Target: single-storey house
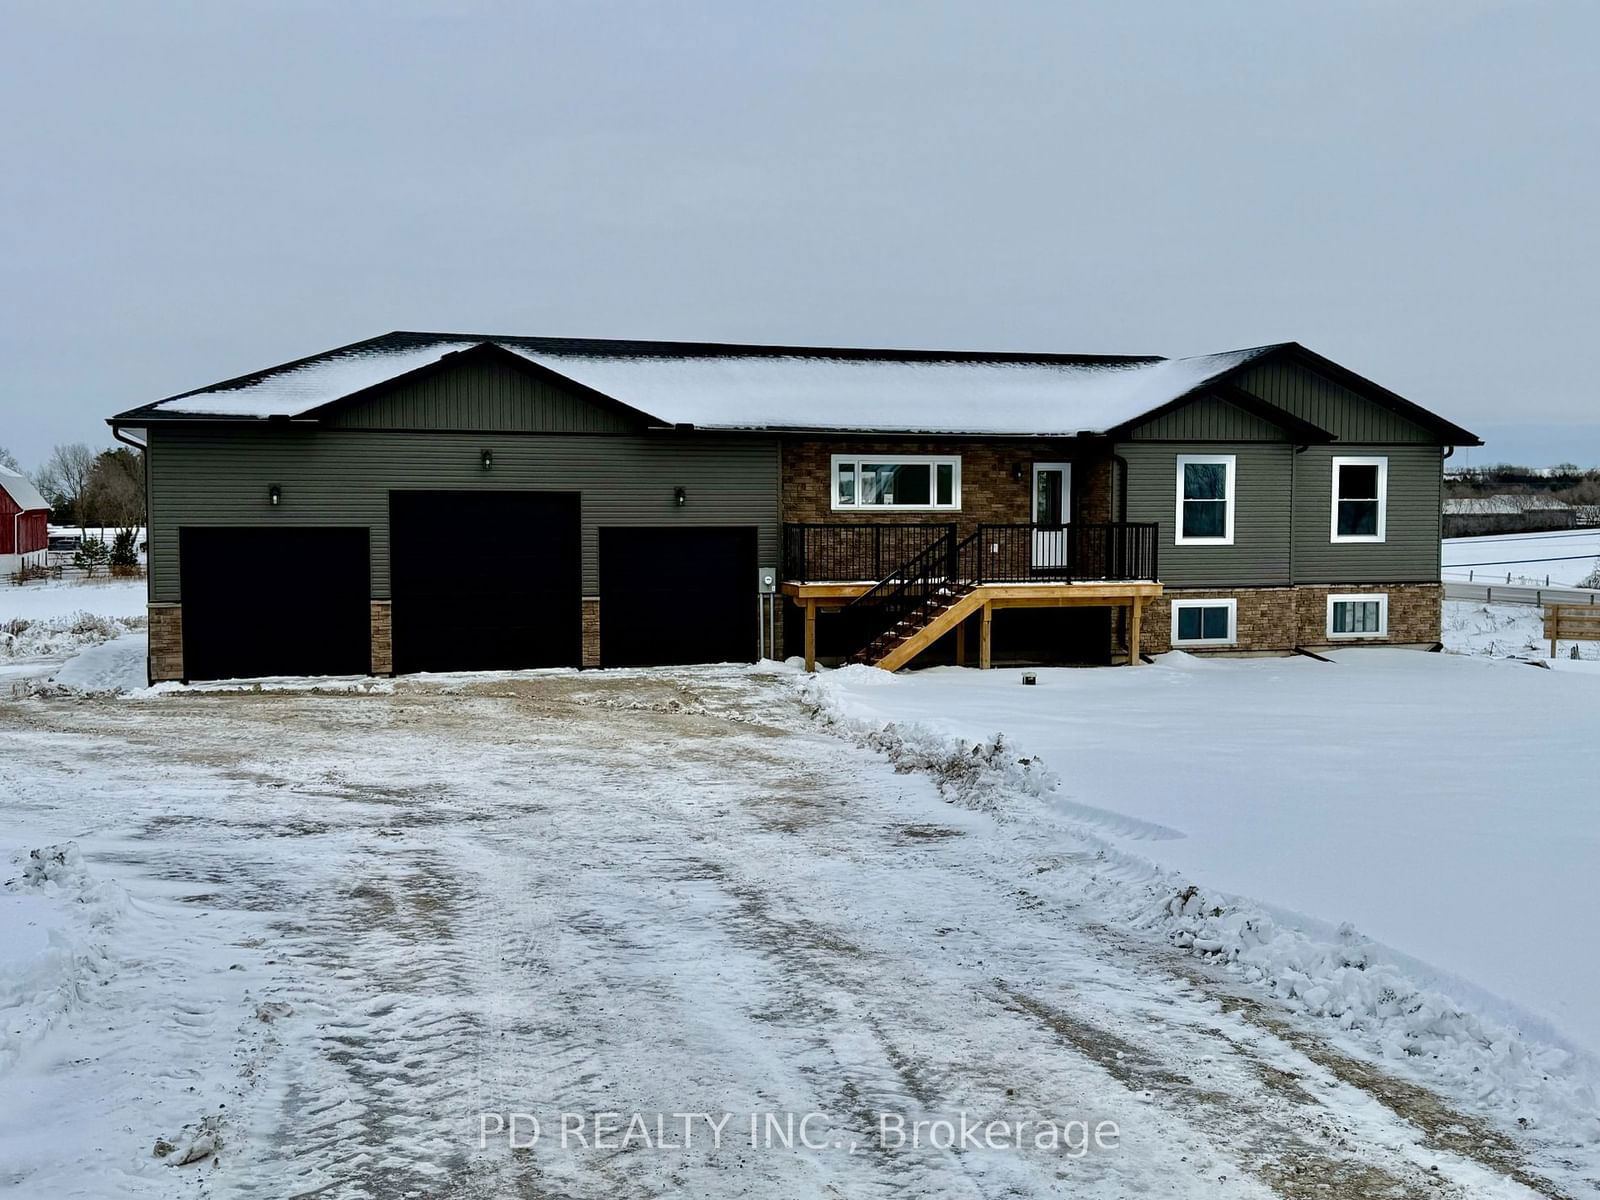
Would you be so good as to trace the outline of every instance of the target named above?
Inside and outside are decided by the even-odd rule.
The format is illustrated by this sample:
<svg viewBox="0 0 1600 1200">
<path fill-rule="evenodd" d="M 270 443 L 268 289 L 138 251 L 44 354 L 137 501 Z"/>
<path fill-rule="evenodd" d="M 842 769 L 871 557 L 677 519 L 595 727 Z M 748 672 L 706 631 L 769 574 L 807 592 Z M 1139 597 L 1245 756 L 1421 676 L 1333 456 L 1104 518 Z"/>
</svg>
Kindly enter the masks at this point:
<svg viewBox="0 0 1600 1200">
<path fill-rule="evenodd" d="M 1429 645 L 1439 640 L 1441 463 L 1457 445 L 1481 445 L 1473 434 L 1294 342 L 1182 359 L 593 340 L 395 332 L 134 408 L 110 419 L 121 437 L 142 439 L 148 456 L 151 679 L 750 660 L 787 651 L 889 667 L 936 661 L 1132 662 L 1175 646 L 1207 652 L 1272 652 L 1349 643 Z"/>
<path fill-rule="evenodd" d="M 50 505 L 27 478 L 0 465 L 0 575 L 15 575 L 25 567 L 43 566 L 46 556 Z"/>
</svg>

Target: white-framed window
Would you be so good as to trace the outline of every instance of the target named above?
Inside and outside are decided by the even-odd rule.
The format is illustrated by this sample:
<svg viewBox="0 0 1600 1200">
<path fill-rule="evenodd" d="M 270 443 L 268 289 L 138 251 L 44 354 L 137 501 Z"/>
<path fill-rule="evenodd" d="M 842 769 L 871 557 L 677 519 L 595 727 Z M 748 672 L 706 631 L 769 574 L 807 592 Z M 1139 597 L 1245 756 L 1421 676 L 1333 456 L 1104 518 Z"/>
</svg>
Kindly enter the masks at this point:
<svg viewBox="0 0 1600 1200">
<path fill-rule="evenodd" d="M 832 455 L 832 508 L 836 510 L 956 510 L 960 508 L 961 461 L 959 456 L 900 455 L 896 454 L 854 455 Z"/>
<path fill-rule="evenodd" d="M 1330 638 L 1387 638 L 1388 595 L 1380 593 L 1358 594 L 1332 594 L 1328 596 L 1327 633 Z"/>
<path fill-rule="evenodd" d="M 1386 532 L 1387 457 L 1341 457 L 1332 458 L 1332 487 L 1330 536 L 1332 542 L 1385 542 Z"/>
<path fill-rule="evenodd" d="M 1174 647 L 1233 644 L 1236 640 L 1236 599 L 1200 599 L 1179 599 L 1171 601 L 1171 643 Z"/>
<path fill-rule="evenodd" d="M 1229 545 L 1233 544 L 1236 470 L 1236 455 L 1177 455 L 1176 460 L 1176 495 L 1175 544 Z"/>
</svg>

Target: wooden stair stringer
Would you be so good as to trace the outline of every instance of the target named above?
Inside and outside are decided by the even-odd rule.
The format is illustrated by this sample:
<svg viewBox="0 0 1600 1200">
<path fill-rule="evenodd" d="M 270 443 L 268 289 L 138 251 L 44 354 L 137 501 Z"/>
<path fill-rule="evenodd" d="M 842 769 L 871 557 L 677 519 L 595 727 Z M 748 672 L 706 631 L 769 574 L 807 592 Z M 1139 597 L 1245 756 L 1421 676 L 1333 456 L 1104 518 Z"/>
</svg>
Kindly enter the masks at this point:
<svg viewBox="0 0 1600 1200">
<path fill-rule="evenodd" d="M 960 596 L 954 603 L 940 611 L 933 619 L 902 641 L 896 644 L 872 664 L 887 671 L 897 671 L 975 612 L 982 608 L 989 598 L 988 588 L 980 585 Z"/>
</svg>

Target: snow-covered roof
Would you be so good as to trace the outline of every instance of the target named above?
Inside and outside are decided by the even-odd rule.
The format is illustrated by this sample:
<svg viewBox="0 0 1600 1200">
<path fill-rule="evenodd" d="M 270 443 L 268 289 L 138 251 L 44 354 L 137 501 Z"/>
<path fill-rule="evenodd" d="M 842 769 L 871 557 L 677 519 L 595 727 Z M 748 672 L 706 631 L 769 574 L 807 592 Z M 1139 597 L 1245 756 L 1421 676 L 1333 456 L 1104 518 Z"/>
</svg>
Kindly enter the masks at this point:
<svg viewBox="0 0 1600 1200">
<path fill-rule="evenodd" d="M 117 421 L 166 416 L 237 418 L 306 417 L 325 405 L 440 362 L 448 354 L 487 345 L 501 348 L 644 414 L 660 424 L 731 430 L 799 429 L 991 434 L 1071 434 L 1111 430 L 1190 393 L 1275 348 L 1264 347 L 1179 359 L 816 349 L 396 333 L 122 413 Z"/>
<path fill-rule="evenodd" d="M 264 418 L 298 416 L 348 395 L 373 387 L 440 361 L 447 354 L 480 344 L 474 340 L 452 341 L 442 340 L 418 346 L 355 348 L 264 372 L 241 383 L 232 381 L 151 405 L 155 411 L 193 415 Z"/>
<path fill-rule="evenodd" d="M 1070 434 L 1111 429 L 1183 396 L 1261 353 L 1251 350 L 1173 360 L 1097 363 L 730 356 L 672 357 L 569 355 L 533 352 L 512 345 L 512 351 L 607 396 L 666 421 L 716 429 L 866 429 L 898 432 Z"/>
<path fill-rule="evenodd" d="M 0 466 L 0 490 L 4 490 L 15 504 L 23 511 L 43 509 L 48 510 L 51 506 L 39 492 L 32 482 L 23 475 Z"/>
</svg>

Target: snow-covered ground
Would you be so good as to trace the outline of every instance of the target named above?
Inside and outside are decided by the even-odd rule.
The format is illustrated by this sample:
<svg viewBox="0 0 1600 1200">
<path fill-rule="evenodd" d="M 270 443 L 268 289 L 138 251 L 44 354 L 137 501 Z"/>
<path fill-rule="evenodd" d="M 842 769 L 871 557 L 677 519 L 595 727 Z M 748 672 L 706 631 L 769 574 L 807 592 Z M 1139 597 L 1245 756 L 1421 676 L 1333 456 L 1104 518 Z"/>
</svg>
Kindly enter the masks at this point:
<svg viewBox="0 0 1600 1200">
<path fill-rule="evenodd" d="M 838 672 L 813 685 L 781 667 L 399 680 L 379 691 L 161 689 L 121 698 L 40 693 L 0 705 L 0 865 L 0 1104 L 0 1196 L 163 1196 L 950 1196 L 1489 1198 L 1590 1194 L 1597 1166 L 1561 1056 L 1516 1060 L 1525 1044 L 1481 1043 L 1482 1074 L 1467 1088 L 1428 1058 L 1388 1062 L 1354 1029 L 1193 952 L 1218 924 L 1209 902 L 1142 867 L 1155 821 L 1102 815 L 1084 803 L 1092 782 L 1164 762 L 1202 787 L 1243 770 L 1199 718 L 1245 707 L 1258 728 L 1270 696 L 1246 704 L 1234 688 L 1201 709 L 1154 699 L 1236 673 L 1280 694 L 1289 739 L 1369 693 L 1350 682 L 1315 719 L 1295 707 L 1303 677 L 1269 670 L 1347 670 L 1308 661 L 1046 673 L 1022 704 L 1014 672 L 929 673 L 869 686 L 870 672 Z M 1104 736 L 1049 764 L 1073 795 L 1049 802 L 1050 770 L 1010 749 L 971 750 L 816 725 L 804 697 L 900 711 L 929 691 L 953 690 L 952 710 L 981 709 L 984 728 L 1035 711 L 1105 710 Z M 812 1150 L 749 1143 L 744 1115 L 722 1146 L 601 1148 L 559 1143 L 557 1113 L 655 1113 L 815 1114 Z M 1117 1147 L 1086 1152 L 881 1146 L 879 1112 L 920 1119 L 965 1113 L 981 1119 L 1114 1121 Z M 1386 888 L 1380 866 L 1416 863 L 1379 834 L 1414 835 L 1403 814 L 1361 841 L 1345 895 Z M 1403 706 L 1388 700 L 1370 758 L 1312 759 L 1368 785 L 1393 774 Z M 484 1114 L 538 1113 L 544 1137 L 523 1152 L 479 1137 Z M 1494 671 L 1579 683 L 1575 674 L 1432 656 L 1454 670 L 1450 705 Z M 1458 918 L 1485 939 L 1501 930 L 1494 879 Z M 1435 1051 L 1464 1019 L 1442 1011 L 1409 1015 Z M 1175 948 L 1149 916 L 1160 909 L 1187 919 L 1191 939 Z M 1347 938 L 1343 961 L 1372 956 L 1374 985 L 1398 983 L 1369 945 Z M 1536 908 L 1518 936 L 1554 940 L 1545 909 Z"/>
<path fill-rule="evenodd" d="M 1398 1055 L 1421 1053 L 1462 1087 L 1475 1076 L 1493 1093 L 1492 1075 L 1540 1045 L 1578 1052 L 1560 1068 L 1575 1080 L 1600 1081 L 1600 961 L 1593 952 L 1592 879 L 1600 854 L 1600 808 L 1593 800 L 1600 769 L 1600 677 L 1592 663 L 1555 662 L 1553 670 L 1454 655 L 1365 649 L 1335 653 L 1332 665 L 1305 658 L 1223 661 L 1168 654 L 1152 667 L 1115 671 L 1040 670 L 1036 687 L 1023 686 L 1020 672 L 938 669 L 895 676 L 857 667 L 830 673 L 816 685 L 823 708 L 857 731 L 896 725 L 895 738 L 976 745 L 1002 731 L 1009 755 L 1031 760 L 1029 784 L 1101 842 L 1125 881 L 1149 880 L 1157 889 L 1190 880 L 1231 915 L 1191 937 L 1231 955 L 1279 990 Z M 1333 950 L 1326 961 L 1292 937 L 1276 948 L 1236 927 L 1254 915 Z M 1581 1088 L 1543 1098 L 1543 1122 L 1577 1120 L 1595 1098 Z M 1385 1009 L 1384 982 L 1430 998 L 1421 1032 L 1403 1005 Z M 1368 963 L 1359 973 L 1339 969 L 1339 955 L 1353 952 Z M 1500 1039 L 1493 1066 L 1478 1054 L 1484 1039 Z M 1446 1030 L 1437 1015 L 1455 1010 L 1472 1016 Z M 1502 1090 L 1494 1102 L 1515 1108 L 1526 1101 Z"/>
<path fill-rule="evenodd" d="M 1445 648 L 1452 653 L 1504 658 L 1511 657 L 1544 660 L 1549 658 L 1550 644 L 1544 633 L 1543 610 L 1540 606 L 1445 600 L 1442 613 L 1442 638 Z M 1557 646 L 1557 657 L 1568 660 L 1575 649 L 1579 658 L 1586 661 L 1600 660 L 1600 642 L 1561 640 Z"/>
<path fill-rule="evenodd" d="M 1558 585 L 1578 586 L 1600 567 L 1600 527 L 1575 530 L 1449 539 L 1443 541 L 1443 575 L 1444 579 L 1493 583 L 1511 577 L 1511 583 L 1533 586 Z"/>
<path fill-rule="evenodd" d="M 0 584 L 0 624 L 17 619 L 40 620 L 65 617 L 82 611 L 109 618 L 145 617 L 147 609 L 147 585 L 143 579 L 105 579 L 81 582 L 43 581 L 19 585 Z"/>
<path fill-rule="evenodd" d="M 77 670 L 98 672 L 103 680 L 114 655 L 120 684 L 136 678 L 136 687 L 144 683 L 142 667 L 134 674 L 130 668 L 135 654 L 143 655 L 147 589 L 144 580 L 102 580 L 83 582 L 46 581 L 21 585 L 0 585 L 0 683 L 9 686 L 24 680 L 43 680 L 84 649 L 118 638 L 118 647 L 96 657 Z M 88 687 L 86 678 L 78 685 Z"/>
</svg>

